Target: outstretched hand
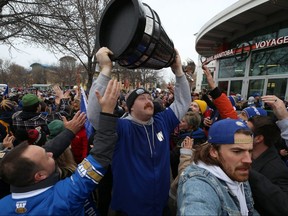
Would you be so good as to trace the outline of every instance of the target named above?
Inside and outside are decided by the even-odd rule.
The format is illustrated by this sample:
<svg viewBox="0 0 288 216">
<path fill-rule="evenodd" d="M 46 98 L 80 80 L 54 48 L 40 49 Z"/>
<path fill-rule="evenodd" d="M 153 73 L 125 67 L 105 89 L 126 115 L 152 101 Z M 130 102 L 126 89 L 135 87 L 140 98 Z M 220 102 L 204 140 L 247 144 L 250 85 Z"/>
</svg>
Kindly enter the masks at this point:
<svg viewBox="0 0 288 216">
<path fill-rule="evenodd" d="M 105 92 L 103 96 L 102 97 L 98 91 L 95 92 L 95 93 L 99 103 L 101 105 L 102 111 L 102 112 L 107 113 L 113 114 L 115 106 L 116 106 L 118 98 L 119 98 L 120 94 L 120 82 L 119 82 L 116 80 L 110 80 L 108 84 Z"/>
<path fill-rule="evenodd" d="M 64 115 L 63 117 L 62 115 L 62 117 L 64 124 L 65 128 L 69 129 L 70 130 L 75 134 L 77 134 L 84 125 L 86 120 L 86 115 L 85 113 L 81 113 L 79 110 L 69 122 Z"/>
</svg>

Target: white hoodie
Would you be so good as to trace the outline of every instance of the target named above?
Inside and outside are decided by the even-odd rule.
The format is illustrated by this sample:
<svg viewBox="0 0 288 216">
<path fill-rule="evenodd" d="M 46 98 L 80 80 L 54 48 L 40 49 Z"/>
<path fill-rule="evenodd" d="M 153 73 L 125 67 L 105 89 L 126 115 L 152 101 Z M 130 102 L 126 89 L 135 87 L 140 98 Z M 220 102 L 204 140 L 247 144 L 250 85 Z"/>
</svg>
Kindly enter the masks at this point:
<svg viewBox="0 0 288 216">
<path fill-rule="evenodd" d="M 237 197 L 240 204 L 241 214 L 243 216 L 247 216 L 248 214 L 248 210 L 247 206 L 246 201 L 244 190 L 244 186 L 242 182 L 232 181 L 226 174 L 219 166 L 209 165 L 206 164 L 200 161 L 196 165 L 207 170 L 217 177 L 217 178 L 222 180 L 225 181 L 228 187 L 235 196 Z"/>
</svg>

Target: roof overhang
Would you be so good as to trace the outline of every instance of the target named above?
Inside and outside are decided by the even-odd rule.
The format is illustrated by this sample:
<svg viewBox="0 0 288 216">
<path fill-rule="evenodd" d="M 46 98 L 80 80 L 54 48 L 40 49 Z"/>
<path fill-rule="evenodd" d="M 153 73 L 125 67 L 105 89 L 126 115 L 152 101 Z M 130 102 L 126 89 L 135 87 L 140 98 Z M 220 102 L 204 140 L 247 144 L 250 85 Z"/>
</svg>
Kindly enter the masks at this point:
<svg viewBox="0 0 288 216">
<path fill-rule="evenodd" d="M 223 47 L 225 47 L 238 38 L 264 28 L 271 25 L 288 20 L 288 0 L 240 0 L 214 17 L 203 26 L 197 34 L 196 41 L 196 50 L 200 56 L 208 57 L 223 51 Z"/>
</svg>

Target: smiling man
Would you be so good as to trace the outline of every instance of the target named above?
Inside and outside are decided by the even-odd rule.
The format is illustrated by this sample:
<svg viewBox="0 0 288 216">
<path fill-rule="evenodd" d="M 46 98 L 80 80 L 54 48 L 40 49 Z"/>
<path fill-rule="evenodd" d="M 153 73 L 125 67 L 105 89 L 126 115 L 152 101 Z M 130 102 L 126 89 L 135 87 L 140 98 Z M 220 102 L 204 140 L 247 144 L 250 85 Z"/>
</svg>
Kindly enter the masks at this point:
<svg viewBox="0 0 288 216">
<path fill-rule="evenodd" d="M 253 136 L 251 131 L 241 120 L 225 119 L 214 123 L 209 130 L 208 141 L 196 148 L 193 157 L 193 163 L 188 167 L 184 171 L 180 176 L 178 190 L 178 215 L 251 215 L 256 212 L 253 207 L 253 201 L 250 187 L 247 181 L 249 176 L 249 171 L 252 161 L 251 156 L 253 148 Z"/>
</svg>

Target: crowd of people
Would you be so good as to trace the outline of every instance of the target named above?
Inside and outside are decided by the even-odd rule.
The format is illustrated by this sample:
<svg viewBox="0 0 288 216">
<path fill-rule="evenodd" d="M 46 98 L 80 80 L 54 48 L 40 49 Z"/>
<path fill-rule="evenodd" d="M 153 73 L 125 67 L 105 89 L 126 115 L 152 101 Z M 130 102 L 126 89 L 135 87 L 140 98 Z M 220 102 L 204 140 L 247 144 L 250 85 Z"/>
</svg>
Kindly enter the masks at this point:
<svg viewBox="0 0 288 216">
<path fill-rule="evenodd" d="M 58 85 L 43 98 L 44 92 L 30 93 L 1 99 L 0 108 L 0 139 L 2 143 L 0 155 L 0 180 L 1 186 L 0 215 L 150 215 L 288 215 L 286 204 L 288 200 L 288 114 L 285 102 L 275 95 L 262 96 L 257 93 L 245 100 L 238 94 L 228 96 L 218 88 L 207 66 L 202 66 L 209 88 L 199 93 L 191 92 L 178 51 L 171 67 L 176 79 L 175 85 L 169 85 L 166 90 L 156 89 L 152 92 L 140 87 L 127 93 L 121 90 L 120 83 L 111 78 L 113 64 L 109 56 L 114 55 L 107 47 L 99 48 L 96 56 L 102 71 L 93 83 L 88 96 L 87 116 L 79 111 L 81 99 L 77 87 L 72 91 L 62 91 Z M 96 131 L 89 137 L 85 127 L 88 120 Z"/>
</svg>

